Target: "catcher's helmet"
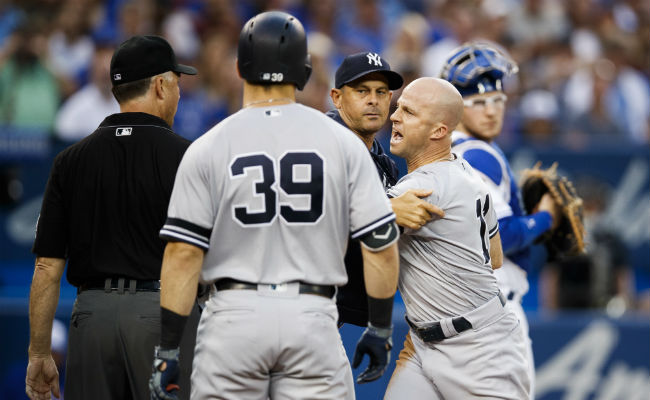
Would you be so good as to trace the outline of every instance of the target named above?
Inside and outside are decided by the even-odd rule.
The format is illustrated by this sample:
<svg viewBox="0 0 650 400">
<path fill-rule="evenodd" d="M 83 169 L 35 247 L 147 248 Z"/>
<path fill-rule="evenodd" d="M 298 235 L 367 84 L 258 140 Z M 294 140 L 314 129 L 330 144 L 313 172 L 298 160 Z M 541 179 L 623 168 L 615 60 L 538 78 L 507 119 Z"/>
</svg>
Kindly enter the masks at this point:
<svg viewBox="0 0 650 400">
<path fill-rule="evenodd" d="M 241 77 L 251 83 L 273 84 L 294 83 L 299 90 L 303 89 L 311 73 L 311 65 L 310 58 L 307 52 L 307 42 L 304 28 L 298 19 L 287 13 L 278 11 L 269 11 L 257 15 L 249 20 L 244 26 L 240 34 L 238 48 L 238 66 Z"/>
<path fill-rule="evenodd" d="M 462 96 L 499 90 L 503 90 L 501 81 L 503 77 L 517 73 L 518 66 L 500 46 L 486 41 L 476 41 L 467 43 L 452 51 L 443 68 L 440 77 L 450 82 L 458 89 Z"/>
</svg>

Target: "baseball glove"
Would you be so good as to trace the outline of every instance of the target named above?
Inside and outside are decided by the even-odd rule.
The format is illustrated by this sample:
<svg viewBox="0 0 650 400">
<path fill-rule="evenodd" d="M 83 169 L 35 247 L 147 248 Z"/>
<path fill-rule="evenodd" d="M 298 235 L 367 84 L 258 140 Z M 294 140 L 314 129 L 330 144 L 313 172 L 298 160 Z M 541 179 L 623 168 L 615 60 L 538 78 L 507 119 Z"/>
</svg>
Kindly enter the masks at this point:
<svg viewBox="0 0 650 400">
<path fill-rule="evenodd" d="M 584 253 L 585 245 L 584 239 L 585 235 L 583 223 L 583 202 L 571 182 L 566 177 L 557 175 L 557 162 L 547 169 L 540 169 L 541 162 L 538 162 L 533 168 L 524 170 L 521 176 L 521 190 L 525 209 L 528 214 L 532 213 L 545 193 L 549 192 L 561 212 L 561 218 L 555 229 L 547 232 L 540 237 L 539 241 L 544 242 L 551 256 L 570 256 Z"/>
</svg>

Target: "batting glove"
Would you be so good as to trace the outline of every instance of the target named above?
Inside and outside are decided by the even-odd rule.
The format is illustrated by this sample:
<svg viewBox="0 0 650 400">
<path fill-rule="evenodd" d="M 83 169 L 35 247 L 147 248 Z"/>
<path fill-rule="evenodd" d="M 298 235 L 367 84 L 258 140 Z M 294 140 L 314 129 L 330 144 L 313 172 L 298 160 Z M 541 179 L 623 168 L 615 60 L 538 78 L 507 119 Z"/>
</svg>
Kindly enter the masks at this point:
<svg viewBox="0 0 650 400">
<path fill-rule="evenodd" d="M 151 394 L 151 400 L 177 400 L 178 398 L 176 393 L 180 388 L 177 383 L 179 374 L 179 356 L 180 348 L 165 350 L 160 349 L 160 346 L 156 346 L 151 377 L 149 381 L 149 387 Z"/>
<path fill-rule="evenodd" d="M 390 351 L 392 348 L 392 324 L 390 328 L 378 328 L 369 323 L 357 344 L 354 356 L 352 367 L 356 368 L 360 365 L 365 354 L 369 356 L 370 361 L 368 367 L 357 377 L 356 382 L 360 384 L 371 382 L 379 378 L 385 371 L 390 360 Z"/>
</svg>

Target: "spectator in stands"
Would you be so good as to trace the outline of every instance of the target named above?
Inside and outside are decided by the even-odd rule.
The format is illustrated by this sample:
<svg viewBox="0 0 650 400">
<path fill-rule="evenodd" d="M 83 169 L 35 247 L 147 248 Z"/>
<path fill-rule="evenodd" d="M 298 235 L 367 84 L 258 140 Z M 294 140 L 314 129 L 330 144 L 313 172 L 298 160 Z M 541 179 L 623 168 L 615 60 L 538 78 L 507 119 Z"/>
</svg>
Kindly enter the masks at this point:
<svg viewBox="0 0 650 400">
<path fill-rule="evenodd" d="M 418 13 L 405 13 L 399 20 L 393 37 L 385 53 L 385 57 L 391 61 L 393 69 L 401 73 L 405 70 L 414 71 L 420 77 L 420 59 L 428 43 L 428 39 L 430 35 L 430 31 L 428 23 L 424 17 Z M 394 94 L 394 99 L 399 97 Z M 403 87 L 407 86 L 406 83 Z"/>
<path fill-rule="evenodd" d="M 91 71 L 91 81 L 64 102 L 56 117 L 55 133 L 58 138 L 70 142 L 75 142 L 87 136 L 109 115 L 121 112 L 120 108 L 111 91 L 112 86 L 109 76 L 110 62 L 113 52 L 113 47 L 100 46 L 96 48 L 93 57 Z"/>
<path fill-rule="evenodd" d="M 89 21 L 87 12 L 80 12 L 80 10 L 87 10 L 91 7 L 90 0 L 64 0 L 60 8 L 53 31 L 48 40 L 48 65 L 59 80 L 63 96 L 67 97 L 79 89 L 86 82 L 86 76 L 91 65 L 95 45 L 89 34 Z"/>
<path fill-rule="evenodd" d="M 561 2 L 552 0 L 524 0 L 522 1 L 512 2 L 512 7 L 509 13 L 509 32 L 510 36 L 517 44 L 527 47 L 533 52 L 539 51 L 539 46 L 545 47 L 547 43 L 552 43 L 565 37 L 569 27 L 564 7 Z"/>
<path fill-rule="evenodd" d="M 422 55 L 421 62 L 421 71 L 423 76 L 427 76 L 438 77 L 445 61 L 450 52 L 465 42 L 474 39 L 475 29 L 478 23 L 479 10 L 467 2 L 456 2 L 448 1 L 439 9 L 442 14 L 442 22 L 445 26 L 447 33 L 444 37 L 430 45 Z"/>
<path fill-rule="evenodd" d="M 305 28 L 308 32 L 319 32 L 332 38 L 336 36 L 338 32 L 336 31 L 337 13 L 338 6 L 336 0 L 305 0 L 306 5 Z"/>
<path fill-rule="evenodd" d="M 330 97 L 326 94 L 333 85 L 331 81 L 333 73 L 329 63 L 335 46 L 332 40 L 325 34 L 318 32 L 313 32 L 308 35 L 309 50 L 312 64 L 312 72 L 309 80 L 302 91 L 298 91 L 296 94 L 297 101 L 308 106 L 319 110 L 325 112 L 334 107 Z"/>
<path fill-rule="evenodd" d="M 558 119 L 560 114 L 557 99 L 553 93 L 544 89 L 537 89 L 528 92 L 522 96 L 520 104 L 521 128 L 521 132 L 528 144 L 544 146 L 554 144 L 558 136 L 559 131 Z"/>
<path fill-rule="evenodd" d="M 392 37 L 393 31 L 391 24 L 395 14 L 386 14 L 384 9 L 380 6 L 381 2 L 374 0 L 355 0 L 341 5 L 348 8 L 346 11 L 340 14 L 340 23 L 337 27 L 337 35 L 335 39 L 338 43 L 342 51 L 343 55 L 347 55 L 363 51 L 370 51 L 382 53 L 389 37 Z"/>
<path fill-rule="evenodd" d="M 237 13 L 235 3 L 228 0 L 206 0 L 198 15 L 196 21 L 196 29 L 202 39 L 205 40 L 209 37 L 215 34 L 222 34 L 235 50 L 242 23 L 247 21 Z"/>
<path fill-rule="evenodd" d="M 621 128 L 618 120 L 620 116 L 613 114 L 613 108 L 610 102 L 614 100 L 615 91 L 616 67 L 609 59 L 599 59 L 587 69 L 577 72 L 568 83 L 566 91 L 567 95 L 581 102 L 574 104 L 570 103 L 568 120 L 569 124 L 567 140 L 576 148 L 580 148 L 592 142 L 594 136 L 604 139 L 623 140 L 625 133 Z M 577 97 L 578 93 L 585 93 L 582 99 Z M 582 88 L 576 85 L 584 86 Z"/>
<path fill-rule="evenodd" d="M 232 65 L 228 62 L 233 56 L 226 36 L 222 34 L 215 34 L 205 39 L 201 50 L 199 70 L 207 72 L 197 76 L 187 76 L 180 80 L 181 96 L 175 118 L 174 126 L 178 134 L 189 140 L 194 140 L 200 136 L 230 114 L 228 89 L 233 83 L 227 83 L 228 79 L 239 85 L 239 80 L 236 75 L 225 78 L 227 73 L 226 69 Z M 235 99 L 239 100 L 239 96 L 235 95 Z"/>
<path fill-rule="evenodd" d="M 15 6 L 11 0 L 9 0 L 0 2 L 0 65 L 2 65 L 7 54 L 7 51 L 9 40 L 14 30 L 20 26 L 25 14 L 23 10 Z"/>
<path fill-rule="evenodd" d="M 42 27 L 43 21 L 32 19 L 26 19 L 23 24 L 14 34 L 8 59 L 0 68 L 0 124 L 5 124 L 17 127 L 28 127 L 49 130 L 53 128 L 54 120 L 60 101 L 60 91 L 55 77 L 45 64 L 42 57 L 46 52 L 46 37 Z"/>
</svg>

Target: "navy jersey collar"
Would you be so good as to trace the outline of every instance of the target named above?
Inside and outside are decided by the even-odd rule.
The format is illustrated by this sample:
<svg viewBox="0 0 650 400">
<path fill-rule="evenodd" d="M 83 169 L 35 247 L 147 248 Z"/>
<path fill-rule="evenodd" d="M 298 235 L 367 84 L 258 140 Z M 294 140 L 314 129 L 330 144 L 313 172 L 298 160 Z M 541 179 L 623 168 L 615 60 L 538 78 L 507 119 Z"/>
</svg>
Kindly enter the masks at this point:
<svg viewBox="0 0 650 400">
<path fill-rule="evenodd" d="M 100 127 L 114 126 L 119 125 L 150 125 L 155 126 L 169 130 L 172 130 L 170 126 L 162 119 L 156 116 L 147 113 L 137 112 L 127 112 L 121 113 L 113 114 L 105 118 Z"/>
</svg>

